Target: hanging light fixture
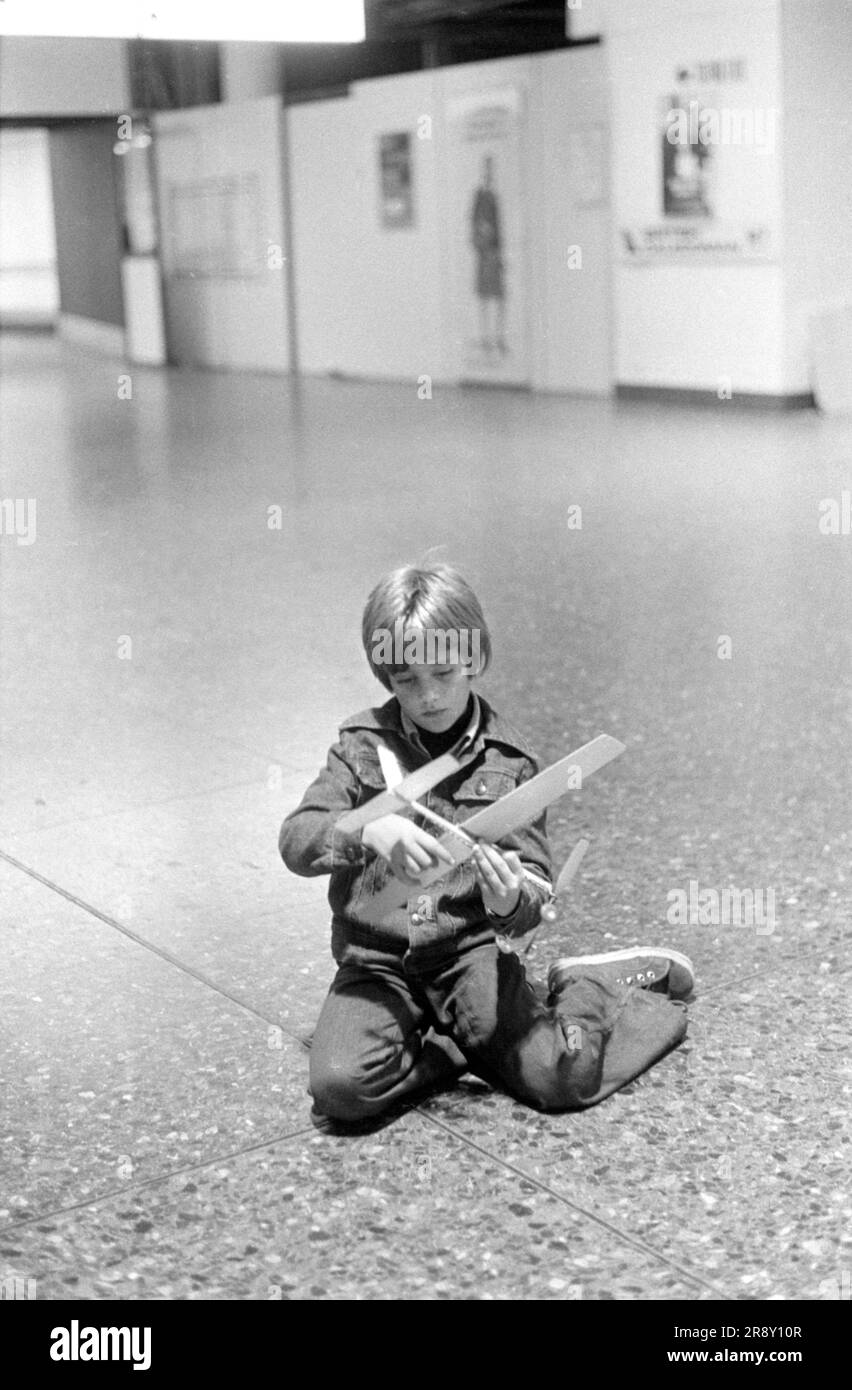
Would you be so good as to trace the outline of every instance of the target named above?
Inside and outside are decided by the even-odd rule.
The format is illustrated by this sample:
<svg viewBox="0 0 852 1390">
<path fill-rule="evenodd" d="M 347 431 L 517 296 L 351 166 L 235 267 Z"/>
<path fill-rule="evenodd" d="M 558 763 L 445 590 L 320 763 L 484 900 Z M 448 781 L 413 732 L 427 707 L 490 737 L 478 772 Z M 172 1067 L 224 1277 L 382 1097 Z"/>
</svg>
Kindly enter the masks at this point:
<svg viewBox="0 0 852 1390">
<path fill-rule="evenodd" d="M 363 0 L 264 0 L 174 0 L 53 0 L 4 0 L 0 5 L 0 35 L 38 37 L 144 38 L 151 39 L 225 42 L 229 41 L 339 43 L 364 41 L 365 31 Z"/>
</svg>

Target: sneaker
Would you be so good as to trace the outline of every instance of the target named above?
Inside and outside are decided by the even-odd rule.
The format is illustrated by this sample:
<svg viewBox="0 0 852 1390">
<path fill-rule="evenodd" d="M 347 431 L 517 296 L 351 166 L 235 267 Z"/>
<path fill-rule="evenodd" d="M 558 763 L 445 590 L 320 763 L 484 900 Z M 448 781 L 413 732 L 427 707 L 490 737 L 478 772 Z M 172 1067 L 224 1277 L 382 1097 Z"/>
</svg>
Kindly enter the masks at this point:
<svg viewBox="0 0 852 1390">
<path fill-rule="evenodd" d="M 611 983 L 642 988 L 667 995 L 672 1000 L 682 1000 L 692 994 L 695 981 L 694 967 L 687 956 L 666 948 L 636 947 L 607 953 L 563 958 L 553 963 L 548 970 L 548 988 L 552 994 L 561 990 L 568 982 L 590 973 L 599 976 L 602 971 Z"/>
</svg>

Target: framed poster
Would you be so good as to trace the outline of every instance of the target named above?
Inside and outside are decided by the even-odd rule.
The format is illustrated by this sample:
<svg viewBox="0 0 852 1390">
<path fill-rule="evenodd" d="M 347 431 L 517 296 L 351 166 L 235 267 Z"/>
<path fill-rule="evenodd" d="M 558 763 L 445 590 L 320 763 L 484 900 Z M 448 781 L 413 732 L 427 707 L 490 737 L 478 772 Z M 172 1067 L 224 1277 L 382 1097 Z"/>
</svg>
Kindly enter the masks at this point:
<svg viewBox="0 0 852 1390">
<path fill-rule="evenodd" d="M 169 184 L 167 203 L 167 272 L 174 277 L 248 278 L 261 274 L 265 265 L 260 234 L 260 180 L 256 172 L 236 175 L 216 176 Z"/>
<path fill-rule="evenodd" d="M 380 218 L 382 226 L 389 229 L 400 228 L 410 228 L 414 225 L 412 153 L 411 136 L 409 132 L 381 134 L 379 141 L 380 201 Z"/>
<path fill-rule="evenodd" d="M 621 249 L 624 260 L 636 262 L 675 260 L 686 263 L 772 260 L 778 253 L 771 212 L 772 155 L 776 138 L 777 109 L 766 104 L 744 58 L 728 60 L 700 60 L 675 67 L 669 87 L 658 98 L 658 124 L 654 136 L 657 147 L 657 186 L 645 193 L 646 215 L 621 226 Z"/>
<path fill-rule="evenodd" d="M 528 377 L 525 217 L 526 200 L 523 194 L 523 109 L 521 93 L 517 88 L 503 88 L 450 100 L 447 111 L 451 142 L 452 174 L 452 209 L 453 315 L 456 327 L 458 371 L 463 380 L 524 384 Z"/>
</svg>

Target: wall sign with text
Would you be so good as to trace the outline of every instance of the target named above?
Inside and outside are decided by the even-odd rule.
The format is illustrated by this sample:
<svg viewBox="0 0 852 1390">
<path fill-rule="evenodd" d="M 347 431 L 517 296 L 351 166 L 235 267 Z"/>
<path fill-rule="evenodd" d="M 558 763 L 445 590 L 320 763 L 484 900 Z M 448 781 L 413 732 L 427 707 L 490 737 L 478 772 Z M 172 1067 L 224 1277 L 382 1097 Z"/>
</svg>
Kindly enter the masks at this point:
<svg viewBox="0 0 852 1390">
<path fill-rule="evenodd" d="M 657 185 L 642 192 L 646 215 L 620 227 L 622 259 L 632 262 L 668 260 L 697 263 L 719 261 L 771 261 L 777 254 L 776 235 L 769 213 L 780 119 L 779 109 L 764 101 L 758 88 L 751 80 L 745 58 L 710 60 L 681 65 L 673 71 L 669 90 L 660 95 L 658 127 L 647 135 L 656 142 Z"/>
</svg>

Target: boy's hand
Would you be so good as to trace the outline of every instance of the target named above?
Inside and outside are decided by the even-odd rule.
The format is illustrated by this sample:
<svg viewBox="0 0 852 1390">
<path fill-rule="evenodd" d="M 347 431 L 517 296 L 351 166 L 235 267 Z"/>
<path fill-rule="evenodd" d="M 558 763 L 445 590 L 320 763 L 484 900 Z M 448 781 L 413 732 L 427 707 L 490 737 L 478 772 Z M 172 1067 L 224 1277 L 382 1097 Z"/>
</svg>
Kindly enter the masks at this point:
<svg viewBox="0 0 852 1390">
<path fill-rule="evenodd" d="M 524 876 L 520 858 L 516 852 L 510 851 L 505 856 L 492 845 L 480 841 L 473 855 L 473 861 L 485 908 L 491 914 L 497 916 L 510 916 L 517 906 Z"/>
<path fill-rule="evenodd" d="M 396 877 L 409 886 L 419 887 L 421 873 L 426 869 L 445 865 L 452 867 L 455 862 L 450 854 L 434 837 L 405 817 L 394 813 L 371 822 L 362 830 L 362 844 L 372 849 L 389 863 Z"/>
</svg>

